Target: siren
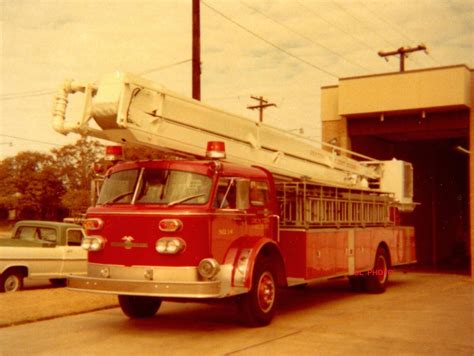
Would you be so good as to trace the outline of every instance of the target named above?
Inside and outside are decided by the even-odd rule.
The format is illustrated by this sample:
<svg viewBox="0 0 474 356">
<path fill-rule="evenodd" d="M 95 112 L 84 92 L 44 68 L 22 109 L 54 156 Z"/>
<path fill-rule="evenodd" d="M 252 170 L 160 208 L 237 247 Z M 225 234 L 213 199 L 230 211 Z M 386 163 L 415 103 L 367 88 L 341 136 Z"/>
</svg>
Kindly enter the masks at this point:
<svg viewBox="0 0 474 356">
<path fill-rule="evenodd" d="M 123 150 L 122 146 L 106 146 L 105 156 L 105 160 L 114 162 L 118 161 L 122 161 L 124 159 L 123 154 Z"/>
<path fill-rule="evenodd" d="M 225 147 L 225 143 L 221 141 L 210 141 L 207 143 L 206 158 L 213 159 L 225 159 L 226 157 Z"/>
</svg>

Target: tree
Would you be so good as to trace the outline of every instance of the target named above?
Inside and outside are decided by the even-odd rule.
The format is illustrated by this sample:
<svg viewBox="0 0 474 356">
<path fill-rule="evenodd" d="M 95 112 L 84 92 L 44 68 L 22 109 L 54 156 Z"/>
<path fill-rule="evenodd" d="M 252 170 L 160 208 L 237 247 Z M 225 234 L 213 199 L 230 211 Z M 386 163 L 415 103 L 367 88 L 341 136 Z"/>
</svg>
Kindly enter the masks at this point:
<svg viewBox="0 0 474 356">
<path fill-rule="evenodd" d="M 165 153 L 156 149 L 149 147 L 129 144 L 124 147 L 124 159 L 132 161 L 135 160 L 142 160 L 149 159 L 147 160 L 156 159 L 175 159 L 178 157 L 171 153 Z"/>
<path fill-rule="evenodd" d="M 85 138 L 81 138 L 74 144 L 64 146 L 59 149 L 53 149 L 54 163 L 65 189 L 65 193 L 62 197 L 62 203 L 73 215 L 85 212 L 90 204 L 90 191 L 92 175 L 91 169 L 94 164 L 103 160 L 104 152 L 103 145 L 96 141 Z"/>
<path fill-rule="evenodd" d="M 61 205 L 61 197 L 64 193 L 64 186 L 54 166 L 54 161 L 52 155 L 36 152 L 25 151 L 20 153 L 13 157 L 7 158 L 0 162 L 0 204 L 6 208 L 11 209 L 17 209 L 19 218 L 30 218 L 53 219 L 57 218 L 57 212 Z"/>
</svg>

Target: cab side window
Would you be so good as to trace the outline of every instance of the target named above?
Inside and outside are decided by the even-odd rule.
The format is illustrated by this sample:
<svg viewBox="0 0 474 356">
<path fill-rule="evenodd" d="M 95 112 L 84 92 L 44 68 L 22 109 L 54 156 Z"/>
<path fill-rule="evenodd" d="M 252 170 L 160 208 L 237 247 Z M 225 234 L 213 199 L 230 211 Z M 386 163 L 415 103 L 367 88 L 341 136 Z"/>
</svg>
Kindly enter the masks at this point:
<svg viewBox="0 0 474 356">
<path fill-rule="evenodd" d="M 79 229 L 71 229 L 67 231 L 67 245 L 70 246 L 80 246 L 82 241 L 83 235 L 82 231 Z"/>
<path fill-rule="evenodd" d="M 236 209 L 236 187 L 235 180 L 230 178 L 221 178 L 219 181 L 215 197 L 214 204 L 213 203 L 214 208 L 223 209 Z"/>
<path fill-rule="evenodd" d="M 45 228 L 41 227 L 37 230 L 39 230 L 39 239 L 44 241 L 51 242 L 57 242 L 57 234 L 55 229 L 51 228 Z"/>
<path fill-rule="evenodd" d="M 24 227 L 20 227 L 16 230 L 14 238 L 24 240 L 31 241 L 39 239 L 36 228 L 34 227 L 22 226 Z"/>
<path fill-rule="evenodd" d="M 250 205 L 256 207 L 264 206 L 267 204 L 269 195 L 268 192 L 268 186 L 266 182 L 258 181 L 251 181 L 250 184 Z"/>
</svg>

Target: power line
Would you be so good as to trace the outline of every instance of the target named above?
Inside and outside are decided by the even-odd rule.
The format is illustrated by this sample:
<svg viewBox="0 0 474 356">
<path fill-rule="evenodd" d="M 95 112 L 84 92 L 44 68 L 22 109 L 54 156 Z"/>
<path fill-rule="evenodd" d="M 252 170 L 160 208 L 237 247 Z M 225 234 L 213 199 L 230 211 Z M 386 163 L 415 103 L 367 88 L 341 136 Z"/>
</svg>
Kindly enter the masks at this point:
<svg viewBox="0 0 474 356">
<path fill-rule="evenodd" d="M 29 91 L 21 92 L 4 94 L 0 96 L 0 100 L 9 100 L 40 96 L 51 95 L 56 93 L 56 90 L 48 89 L 41 90 Z M 146 71 L 138 72 L 139 75 L 143 75 L 162 70 L 175 66 L 183 64 L 192 61 L 191 59 L 184 60 L 165 65 L 147 70 Z"/>
<path fill-rule="evenodd" d="M 201 0 L 201 3 L 225 19 L 243 30 L 248 33 L 264 42 L 270 46 L 284 53 L 288 56 L 293 58 L 309 66 L 334 78 L 338 78 L 338 75 L 337 75 L 314 64 L 300 57 L 299 57 L 292 53 L 277 45 L 261 36 L 249 29 L 237 22 L 218 10 L 207 4 L 205 1 Z"/>
<path fill-rule="evenodd" d="M 24 98 L 29 97 L 35 97 L 49 95 L 53 94 L 57 91 L 52 90 L 44 89 L 46 90 L 38 91 L 34 91 L 10 94 L 5 94 L 1 96 L 0 95 L 0 100 L 11 100 Z"/>
<path fill-rule="evenodd" d="M 315 45 L 320 47 L 328 51 L 337 57 L 341 58 L 347 62 L 366 70 L 370 70 L 369 69 L 343 56 L 339 53 L 335 51 L 321 43 L 320 43 L 305 35 L 280 22 L 274 19 L 266 14 L 255 8 L 247 4 L 241 0 L 241 4 L 254 11 L 258 13 L 262 16 L 282 27 L 283 27 L 290 32 L 299 36 L 314 44 Z"/>
<path fill-rule="evenodd" d="M 367 29 L 375 34 L 384 41 L 385 41 L 394 46 L 397 46 L 389 40 L 385 38 L 378 33 L 378 31 L 372 31 L 372 29 L 363 21 L 357 18 L 354 14 L 347 10 L 342 6 L 336 2 L 334 1 L 331 2 L 331 3 L 356 21 L 360 23 Z"/>
<path fill-rule="evenodd" d="M 331 26 L 335 28 L 341 32 L 349 36 L 359 43 L 363 45 L 365 47 L 372 50 L 377 51 L 377 49 L 364 41 L 363 41 L 355 36 L 350 32 L 333 23 L 320 15 L 320 14 L 316 12 L 307 6 L 302 4 L 300 1 L 296 1 L 299 5 L 305 9 L 313 15 L 317 17 Z"/>
<path fill-rule="evenodd" d="M 192 59 L 187 59 L 185 60 L 184 60 L 169 64 L 154 68 L 145 71 L 139 72 L 138 73 L 139 75 L 143 75 L 158 71 L 163 70 L 168 68 L 186 63 L 192 61 Z"/>
<path fill-rule="evenodd" d="M 38 143 L 55 146 L 56 146 L 60 147 L 64 145 L 48 142 L 32 139 L 15 136 L 0 134 L 0 136 L 15 139 L 29 142 Z"/>
<path fill-rule="evenodd" d="M 397 29 L 397 27 L 392 23 L 387 20 L 387 19 L 380 15 L 380 13 L 376 13 L 365 4 L 362 2 L 360 2 L 360 6 L 361 5 L 376 18 L 387 25 L 392 28 L 392 30 L 412 43 L 416 43 L 418 41 L 416 41 L 407 35 L 403 32 Z M 428 55 L 431 59 L 433 61 L 439 65 L 441 64 L 428 52 L 427 53 Z"/>
</svg>

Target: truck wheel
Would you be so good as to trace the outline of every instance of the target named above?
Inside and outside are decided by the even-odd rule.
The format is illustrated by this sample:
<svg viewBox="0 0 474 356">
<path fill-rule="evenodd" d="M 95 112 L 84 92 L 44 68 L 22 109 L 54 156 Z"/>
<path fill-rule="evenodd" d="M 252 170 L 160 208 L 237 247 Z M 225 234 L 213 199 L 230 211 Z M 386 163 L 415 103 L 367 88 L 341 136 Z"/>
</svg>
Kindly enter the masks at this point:
<svg viewBox="0 0 474 356">
<path fill-rule="evenodd" d="M 21 290 L 23 287 L 23 275 L 21 272 L 13 270 L 6 270 L 0 277 L 0 292 L 13 292 Z"/>
<path fill-rule="evenodd" d="M 124 314 L 133 319 L 140 318 L 146 318 L 154 316 L 160 307 L 162 302 L 160 298 L 153 297 L 135 296 L 119 295 L 118 298 L 120 306 Z"/>
<path fill-rule="evenodd" d="M 369 271 L 365 281 L 366 288 L 369 293 L 383 293 L 385 290 L 388 283 L 389 270 L 389 262 L 388 255 L 386 251 L 383 247 L 379 247 L 377 251 L 375 260 L 374 267 L 371 271 Z"/>
<path fill-rule="evenodd" d="M 240 314 L 243 319 L 244 323 L 250 326 L 264 326 L 270 323 L 274 315 L 277 296 L 277 289 L 275 275 L 275 268 L 273 267 L 270 259 L 267 258 L 259 260 L 255 266 L 254 271 L 251 290 L 246 294 L 239 297 L 238 303 Z"/>
</svg>

